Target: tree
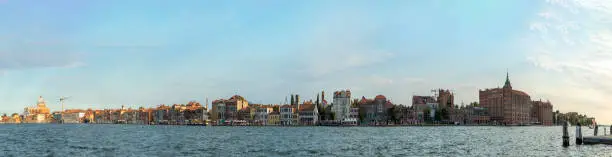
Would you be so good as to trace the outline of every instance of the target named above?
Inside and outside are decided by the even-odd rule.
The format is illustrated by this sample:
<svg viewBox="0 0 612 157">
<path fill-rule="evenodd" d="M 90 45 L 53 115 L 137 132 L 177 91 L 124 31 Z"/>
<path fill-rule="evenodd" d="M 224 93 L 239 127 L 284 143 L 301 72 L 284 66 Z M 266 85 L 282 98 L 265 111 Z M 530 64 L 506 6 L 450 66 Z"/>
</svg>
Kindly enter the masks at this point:
<svg viewBox="0 0 612 157">
<path fill-rule="evenodd" d="M 388 126 L 389 121 L 394 121 L 395 123 L 396 118 L 397 118 L 394 112 L 395 107 L 391 107 L 393 108 L 389 108 L 387 112 L 388 116 L 387 114 L 387 122 L 386 122 Z"/>
<path fill-rule="evenodd" d="M 434 117 L 436 121 L 441 121 L 442 119 L 442 110 L 436 110 L 435 113 Z"/>
<path fill-rule="evenodd" d="M 330 117 L 327 118 L 330 120 L 336 120 L 335 117 L 335 112 L 331 111 L 333 112 L 329 112 Z"/>
<path fill-rule="evenodd" d="M 441 115 L 440 115 L 443 120 L 449 120 L 450 118 L 449 112 L 447 108 L 442 108 L 440 111 Z"/>
</svg>

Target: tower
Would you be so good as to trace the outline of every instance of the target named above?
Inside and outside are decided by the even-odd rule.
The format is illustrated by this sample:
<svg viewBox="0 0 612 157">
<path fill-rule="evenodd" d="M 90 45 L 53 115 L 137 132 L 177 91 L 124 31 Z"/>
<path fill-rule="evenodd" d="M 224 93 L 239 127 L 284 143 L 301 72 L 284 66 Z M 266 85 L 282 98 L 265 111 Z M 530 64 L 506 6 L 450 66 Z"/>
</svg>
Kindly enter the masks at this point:
<svg viewBox="0 0 612 157">
<path fill-rule="evenodd" d="M 294 96 L 295 95 L 291 94 L 291 98 L 290 105 L 294 105 L 295 99 L 294 100 Z"/>
<path fill-rule="evenodd" d="M 322 100 L 325 100 L 325 92 L 323 90 L 321 93 Z"/>
<path fill-rule="evenodd" d="M 507 75 L 505 83 L 503 88 L 508 88 L 512 89 L 512 88 L 509 78 L 509 74 L 507 70 Z"/>
<path fill-rule="evenodd" d="M 503 102 L 501 108 L 502 106 L 503 115 L 505 124 L 506 123 L 514 123 L 513 117 L 514 117 L 512 113 L 514 108 L 516 107 L 512 102 L 512 87 L 509 78 L 509 73 L 507 72 L 506 80 L 504 85 L 502 89 L 502 98 Z"/>
</svg>

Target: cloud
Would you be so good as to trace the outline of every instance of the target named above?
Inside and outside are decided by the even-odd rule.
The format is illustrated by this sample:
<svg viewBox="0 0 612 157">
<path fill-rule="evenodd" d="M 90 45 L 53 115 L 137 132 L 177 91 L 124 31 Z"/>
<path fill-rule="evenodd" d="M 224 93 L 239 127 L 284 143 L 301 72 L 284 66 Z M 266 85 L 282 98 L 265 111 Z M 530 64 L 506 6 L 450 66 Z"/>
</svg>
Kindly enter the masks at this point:
<svg viewBox="0 0 612 157">
<path fill-rule="evenodd" d="M 2 39 L 0 45 L 0 71 L 13 70 L 19 70 L 37 68 L 57 67 L 66 68 L 72 68 L 84 65 L 82 60 L 83 54 L 74 49 L 73 45 L 61 39 L 53 39 L 53 40 L 44 38 L 40 39 L 33 39 L 26 37 L 9 36 Z"/>
<path fill-rule="evenodd" d="M 527 59 L 532 62 L 534 66 L 557 72 L 569 77 L 571 87 L 566 89 L 576 90 L 570 93 L 578 93 L 585 99 L 596 99 L 589 101 L 599 103 L 588 106 L 604 106 L 606 96 L 600 93 L 612 93 L 612 52 L 612 1 L 596 0 L 582 0 L 578 1 L 562 0 L 546 0 L 547 4 L 543 11 L 537 15 L 535 20 L 529 27 L 533 33 L 529 41 L 528 47 L 529 55 Z"/>
<path fill-rule="evenodd" d="M 0 52 L 0 71 L 9 70 L 18 70 L 35 68 L 58 67 L 71 68 L 78 67 L 84 65 L 84 63 L 79 61 L 78 58 L 79 55 L 76 53 L 57 53 L 35 52 L 23 52 L 19 53 L 7 52 Z"/>
<path fill-rule="evenodd" d="M 304 31 L 308 35 L 305 35 L 300 55 L 303 60 L 308 62 L 303 63 L 304 71 L 313 78 L 318 78 L 343 71 L 366 67 L 384 62 L 394 57 L 395 53 L 386 50 L 375 46 L 376 41 L 374 36 L 380 31 L 378 25 L 370 18 L 362 12 L 349 9 L 344 9 L 340 11 L 335 10 L 334 12 L 322 14 L 313 25 Z"/>
</svg>

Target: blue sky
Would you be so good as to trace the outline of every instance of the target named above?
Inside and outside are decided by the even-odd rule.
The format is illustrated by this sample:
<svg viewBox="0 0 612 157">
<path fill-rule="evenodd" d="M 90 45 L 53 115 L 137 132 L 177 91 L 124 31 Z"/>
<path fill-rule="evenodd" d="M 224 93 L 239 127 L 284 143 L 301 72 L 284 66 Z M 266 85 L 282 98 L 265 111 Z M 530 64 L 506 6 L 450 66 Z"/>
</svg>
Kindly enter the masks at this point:
<svg viewBox="0 0 612 157">
<path fill-rule="evenodd" d="M 131 107 L 178 103 L 185 103 L 191 100 L 205 101 L 240 94 L 255 103 L 280 103 L 291 93 L 296 93 L 307 99 L 316 97 L 316 93 L 324 90 L 328 93 L 342 89 L 351 89 L 355 97 L 383 94 L 398 104 L 410 104 L 412 94 L 428 95 L 433 88 L 447 88 L 456 91 L 458 103 L 476 101 L 478 89 L 498 87 L 503 84 L 507 68 L 510 72 L 513 87 L 528 93 L 535 99 L 550 100 L 561 112 L 576 111 L 595 116 L 603 122 L 612 120 L 608 114 L 611 109 L 606 96 L 612 93 L 612 85 L 608 80 L 612 79 L 612 29 L 610 24 L 612 4 L 604 1 L 590 0 L 578 2 L 561 0 L 503 0 L 497 1 L 477 0 L 381 1 L 206 1 L 187 0 L 174 2 L 149 0 L 121 1 L 117 0 L 97 1 L 33 1 L 1 0 L 0 5 L 0 97 L 0 112 L 22 112 L 24 107 L 33 105 L 39 95 L 46 97 L 51 109 L 59 109 L 57 98 L 61 96 L 73 96 L 67 103 L 69 108 L 117 108 L 123 105 Z"/>
</svg>

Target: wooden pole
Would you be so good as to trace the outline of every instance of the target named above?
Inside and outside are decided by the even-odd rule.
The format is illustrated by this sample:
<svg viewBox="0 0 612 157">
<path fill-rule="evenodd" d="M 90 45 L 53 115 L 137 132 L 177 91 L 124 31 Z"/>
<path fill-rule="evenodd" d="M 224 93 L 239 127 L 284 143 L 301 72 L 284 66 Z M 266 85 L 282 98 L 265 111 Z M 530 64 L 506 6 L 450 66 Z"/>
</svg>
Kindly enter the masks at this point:
<svg viewBox="0 0 612 157">
<path fill-rule="evenodd" d="M 563 135 L 562 137 L 563 141 L 563 145 L 564 147 L 568 147 L 569 145 L 569 141 L 568 126 L 567 122 L 565 122 L 563 126 Z"/>
<path fill-rule="evenodd" d="M 597 136 L 598 132 L 598 125 L 595 125 L 594 130 L 594 136 Z"/>
<path fill-rule="evenodd" d="M 576 127 L 576 144 L 578 145 L 582 145 L 583 143 L 583 139 L 581 129 L 581 125 L 579 122 Z"/>
</svg>

